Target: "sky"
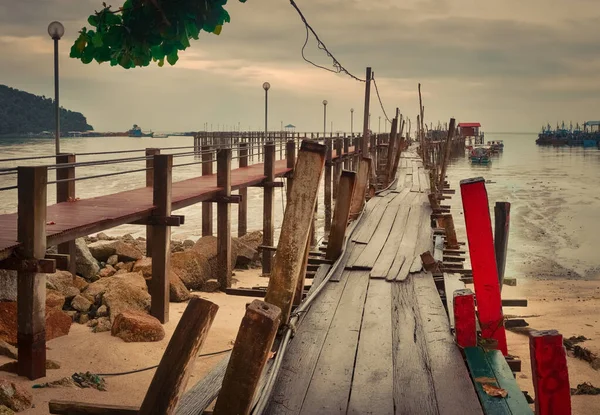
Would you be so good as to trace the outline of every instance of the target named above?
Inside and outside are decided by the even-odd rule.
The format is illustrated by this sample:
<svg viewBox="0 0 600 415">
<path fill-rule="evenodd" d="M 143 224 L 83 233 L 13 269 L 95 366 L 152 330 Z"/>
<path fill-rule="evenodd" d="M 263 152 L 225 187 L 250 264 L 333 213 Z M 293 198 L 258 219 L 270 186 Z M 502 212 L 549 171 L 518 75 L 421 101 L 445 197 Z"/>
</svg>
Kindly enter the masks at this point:
<svg viewBox="0 0 600 415">
<path fill-rule="evenodd" d="M 464 122 L 481 121 L 484 131 L 538 132 L 543 124 L 566 120 L 576 122 L 600 119 L 600 5 L 597 0 L 505 0 L 497 2 L 469 0 L 295 0 L 305 17 L 333 54 L 348 71 L 364 79 L 366 66 L 372 66 L 386 113 L 391 119 L 397 108 L 414 122 L 419 109 L 417 85 L 421 82 L 426 123 L 448 122 L 451 117 Z M 353 131 L 362 130 L 365 85 L 342 74 L 334 74 L 312 66 L 302 60 L 301 50 L 306 35 L 305 26 L 287 0 L 229 0 L 226 8 L 232 17 L 219 36 L 204 33 L 183 53 L 175 66 L 126 69 L 93 62 L 87 65 L 68 57 L 70 47 L 91 13 L 101 7 L 101 0 L 0 0 L 0 83 L 35 94 L 53 96 L 53 46 L 46 27 L 51 20 L 60 20 L 67 30 L 60 44 L 60 102 L 63 107 L 82 112 L 97 131 L 123 131 L 138 123 L 146 131 L 201 131 L 206 123 L 214 129 L 264 129 L 264 82 L 269 81 L 269 129 L 279 130 L 282 124 L 294 124 L 298 131 L 323 131 L 323 99 L 327 100 L 327 131 L 351 131 L 351 108 L 355 108 Z M 371 91 L 371 130 L 385 129 L 385 117 L 374 90 Z M 322 66 L 331 67 L 331 60 L 310 41 L 305 55 Z M 109 4 L 120 6 L 123 0 L 112 0 Z"/>
</svg>

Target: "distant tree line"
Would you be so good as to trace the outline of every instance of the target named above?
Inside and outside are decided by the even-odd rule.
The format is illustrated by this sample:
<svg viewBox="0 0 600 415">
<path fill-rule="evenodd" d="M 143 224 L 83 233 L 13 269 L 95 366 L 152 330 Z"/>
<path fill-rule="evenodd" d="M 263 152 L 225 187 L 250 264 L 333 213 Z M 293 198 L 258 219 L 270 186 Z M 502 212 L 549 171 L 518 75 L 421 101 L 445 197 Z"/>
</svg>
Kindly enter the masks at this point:
<svg viewBox="0 0 600 415">
<path fill-rule="evenodd" d="M 15 89 L 4 85 L 0 85 L 0 135 L 15 134 L 21 135 L 31 133 L 37 134 L 43 131 L 54 131 L 55 125 L 54 104 L 54 100 L 43 96 L 39 96 Z M 63 135 L 70 131 L 82 131 L 93 130 L 92 126 L 88 124 L 84 115 L 80 113 L 61 108 L 60 113 L 61 131 Z"/>
</svg>

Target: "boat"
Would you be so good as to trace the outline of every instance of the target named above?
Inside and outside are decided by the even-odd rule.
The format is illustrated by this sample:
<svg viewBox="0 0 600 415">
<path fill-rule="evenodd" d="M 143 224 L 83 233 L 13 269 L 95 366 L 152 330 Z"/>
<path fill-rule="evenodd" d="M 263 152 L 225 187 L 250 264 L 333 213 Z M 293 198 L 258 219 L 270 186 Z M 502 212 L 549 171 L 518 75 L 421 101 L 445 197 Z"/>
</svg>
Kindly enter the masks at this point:
<svg viewBox="0 0 600 415">
<path fill-rule="evenodd" d="M 136 124 L 134 124 L 131 130 L 128 131 L 128 136 L 131 137 L 137 137 L 135 138 L 144 137 L 153 137 L 155 133 L 151 132 L 147 133 L 142 132 L 141 127 L 140 127 Z"/>
<path fill-rule="evenodd" d="M 153 138 L 168 138 L 169 134 L 155 133 L 154 132 Z"/>
<path fill-rule="evenodd" d="M 558 123 L 555 130 L 549 124 L 542 128 L 542 132 L 538 136 L 535 144 L 542 145 L 562 146 L 566 145 L 575 146 L 592 147 L 597 146 L 600 141 L 600 121 L 589 121 L 583 124 L 583 130 L 577 122 L 575 129 L 572 123 L 566 128 L 564 121 L 559 127 Z"/>
<path fill-rule="evenodd" d="M 479 146 L 473 148 L 470 154 L 470 159 L 472 164 L 489 164 L 491 161 L 490 157 L 491 151 L 490 147 Z"/>
<path fill-rule="evenodd" d="M 487 143 L 491 153 L 498 153 L 502 151 L 503 151 L 504 145 L 502 141 L 492 141 Z"/>
</svg>

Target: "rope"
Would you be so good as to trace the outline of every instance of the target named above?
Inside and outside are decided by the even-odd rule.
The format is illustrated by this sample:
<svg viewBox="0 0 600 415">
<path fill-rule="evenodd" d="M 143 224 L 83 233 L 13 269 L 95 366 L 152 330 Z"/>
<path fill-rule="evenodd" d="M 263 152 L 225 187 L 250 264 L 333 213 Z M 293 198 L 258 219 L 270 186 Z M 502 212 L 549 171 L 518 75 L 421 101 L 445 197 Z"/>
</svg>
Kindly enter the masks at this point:
<svg viewBox="0 0 600 415">
<path fill-rule="evenodd" d="M 379 102 L 384 115 L 388 122 L 392 123 L 392 122 L 387 115 L 387 114 L 383 105 L 379 92 L 376 81 L 374 75 L 372 79 L 375 87 L 375 88 L 378 99 Z"/>
</svg>

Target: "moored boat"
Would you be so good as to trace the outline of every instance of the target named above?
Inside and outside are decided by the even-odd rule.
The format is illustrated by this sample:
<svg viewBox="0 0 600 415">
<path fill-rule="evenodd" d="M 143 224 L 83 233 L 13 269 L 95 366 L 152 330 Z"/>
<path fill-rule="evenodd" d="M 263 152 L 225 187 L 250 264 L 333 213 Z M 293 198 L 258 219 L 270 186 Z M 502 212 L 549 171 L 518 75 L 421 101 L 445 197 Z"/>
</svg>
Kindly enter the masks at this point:
<svg viewBox="0 0 600 415">
<path fill-rule="evenodd" d="M 474 147 L 471 151 L 470 155 L 470 159 L 472 164 L 489 164 L 491 161 L 490 157 L 491 153 L 491 149 L 488 147 Z"/>
<path fill-rule="evenodd" d="M 134 124 L 131 130 L 128 131 L 128 136 L 131 137 L 137 137 L 135 138 L 144 137 L 153 137 L 154 133 L 153 132 L 145 133 L 141 130 L 141 126 L 140 128 L 137 124 Z"/>
</svg>

